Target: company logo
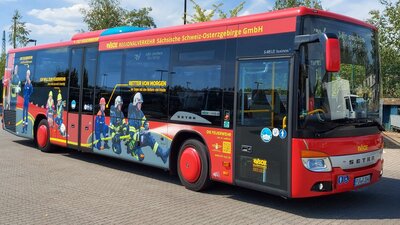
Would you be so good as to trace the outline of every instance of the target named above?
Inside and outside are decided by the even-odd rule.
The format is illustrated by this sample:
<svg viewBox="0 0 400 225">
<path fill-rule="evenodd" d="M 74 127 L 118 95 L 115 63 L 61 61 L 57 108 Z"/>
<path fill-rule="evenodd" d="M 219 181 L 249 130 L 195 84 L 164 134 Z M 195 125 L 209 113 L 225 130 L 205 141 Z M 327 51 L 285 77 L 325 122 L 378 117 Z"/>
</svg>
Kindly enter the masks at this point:
<svg viewBox="0 0 400 225">
<path fill-rule="evenodd" d="M 266 167 L 267 165 L 267 160 L 257 158 L 253 158 L 253 165 L 256 165 Z"/>
<path fill-rule="evenodd" d="M 357 146 L 358 153 L 359 152 L 361 152 L 369 150 L 368 149 L 368 145 L 361 145 Z"/>
<path fill-rule="evenodd" d="M 271 141 L 272 137 L 272 133 L 270 129 L 269 128 L 266 128 L 262 129 L 262 130 L 260 134 L 261 139 L 265 142 L 267 143 Z"/>
<path fill-rule="evenodd" d="M 348 164 L 351 165 L 363 164 L 365 163 L 374 162 L 375 160 L 375 156 L 373 155 L 371 156 L 356 159 L 352 159 L 348 161 Z"/>
<path fill-rule="evenodd" d="M 119 48 L 118 47 L 118 43 L 116 42 L 110 42 L 106 44 L 106 48 L 109 49 Z"/>
</svg>

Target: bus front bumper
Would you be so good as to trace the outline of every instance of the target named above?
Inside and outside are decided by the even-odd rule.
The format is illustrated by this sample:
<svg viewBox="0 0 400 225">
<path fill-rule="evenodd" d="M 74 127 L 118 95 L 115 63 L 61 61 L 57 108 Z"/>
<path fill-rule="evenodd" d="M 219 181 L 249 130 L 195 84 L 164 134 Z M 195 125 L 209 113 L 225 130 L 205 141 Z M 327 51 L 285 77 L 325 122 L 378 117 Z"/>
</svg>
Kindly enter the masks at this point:
<svg viewBox="0 0 400 225">
<path fill-rule="evenodd" d="M 328 172 L 313 172 L 308 170 L 302 165 L 293 165 L 292 172 L 292 198 L 301 198 L 319 196 L 328 195 L 350 191 L 365 187 L 377 182 L 382 177 L 384 159 L 379 159 L 376 163 L 367 167 L 348 170 L 344 170 L 337 167 L 332 168 L 332 171 Z"/>
</svg>

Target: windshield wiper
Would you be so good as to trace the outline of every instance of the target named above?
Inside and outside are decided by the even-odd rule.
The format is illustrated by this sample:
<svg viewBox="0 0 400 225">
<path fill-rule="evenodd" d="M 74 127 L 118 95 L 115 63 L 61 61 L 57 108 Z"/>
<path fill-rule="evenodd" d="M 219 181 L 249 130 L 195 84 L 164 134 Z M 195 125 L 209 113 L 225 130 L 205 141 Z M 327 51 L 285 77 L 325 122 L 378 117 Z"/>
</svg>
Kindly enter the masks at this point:
<svg viewBox="0 0 400 225">
<path fill-rule="evenodd" d="M 378 121 L 374 120 L 362 119 L 363 120 L 359 119 L 361 120 L 355 120 L 359 123 L 355 124 L 355 127 L 364 127 L 377 126 L 380 131 L 385 131 L 385 129 Z"/>
<path fill-rule="evenodd" d="M 339 127 L 350 126 L 348 125 L 353 126 L 356 128 L 364 127 L 368 127 L 377 126 L 377 128 L 381 131 L 385 131 L 384 127 L 378 122 L 374 120 L 363 119 L 359 119 L 349 120 L 345 119 L 347 120 L 340 120 L 340 124 L 338 124 L 328 129 L 316 133 L 316 136 L 320 137 L 321 136 L 338 128 Z"/>
</svg>

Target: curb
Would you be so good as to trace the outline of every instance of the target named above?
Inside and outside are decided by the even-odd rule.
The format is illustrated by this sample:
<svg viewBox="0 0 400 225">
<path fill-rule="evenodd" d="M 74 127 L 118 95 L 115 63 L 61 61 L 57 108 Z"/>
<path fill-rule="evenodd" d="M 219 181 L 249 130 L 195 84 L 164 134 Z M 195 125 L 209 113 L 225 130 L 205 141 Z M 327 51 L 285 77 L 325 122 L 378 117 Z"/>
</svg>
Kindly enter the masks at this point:
<svg viewBox="0 0 400 225">
<path fill-rule="evenodd" d="M 387 135 L 383 133 L 384 139 L 385 139 L 390 142 L 394 145 L 398 147 L 396 148 L 400 148 L 400 143 L 394 139 Z M 386 146 L 385 147 L 386 149 Z"/>
</svg>

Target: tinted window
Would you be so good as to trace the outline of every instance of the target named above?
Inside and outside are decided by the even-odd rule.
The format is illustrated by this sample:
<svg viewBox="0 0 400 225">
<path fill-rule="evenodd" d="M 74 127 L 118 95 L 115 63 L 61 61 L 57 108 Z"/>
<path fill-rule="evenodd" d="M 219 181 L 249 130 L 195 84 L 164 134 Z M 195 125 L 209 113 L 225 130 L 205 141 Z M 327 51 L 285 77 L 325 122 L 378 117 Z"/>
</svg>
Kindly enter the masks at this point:
<svg viewBox="0 0 400 225">
<path fill-rule="evenodd" d="M 35 75 L 33 81 L 34 91 L 32 96 L 36 104 L 40 106 L 46 106 L 48 99 L 53 98 L 53 100 L 58 98 L 60 94 L 60 97 L 65 101 L 67 94 L 68 77 L 69 71 L 68 65 L 69 59 L 69 49 L 66 47 L 62 48 L 58 48 L 42 50 L 38 50 L 36 57 L 36 62 Z"/>
<path fill-rule="evenodd" d="M 181 119 L 178 115 L 174 116 L 175 113 L 180 112 L 186 112 L 198 115 L 199 120 L 193 120 L 192 122 L 213 124 L 218 124 L 220 122 L 222 98 L 222 92 L 220 87 L 221 75 L 221 65 L 205 65 L 201 66 L 196 66 L 174 67 L 171 82 L 172 84 L 170 92 L 170 105 L 172 120 Z M 186 117 L 182 113 L 180 116 Z M 202 116 L 205 120 L 200 119 Z"/>
<path fill-rule="evenodd" d="M 17 75 L 19 80 L 20 80 L 21 84 L 25 84 L 26 78 L 27 73 L 30 73 L 30 79 L 33 80 L 35 70 L 36 52 L 23 52 L 21 53 L 16 53 L 15 58 L 15 63 L 16 67 L 14 66 L 14 72 L 17 71 Z"/>
<path fill-rule="evenodd" d="M 93 88 L 95 85 L 95 78 L 97 63 L 97 54 L 98 52 L 97 47 L 92 47 L 90 48 L 86 48 L 85 51 L 85 58 L 84 67 L 83 88 Z"/>
<path fill-rule="evenodd" d="M 99 65 L 99 71 L 96 78 L 96 91 L 97 95 L 96 100 L 96 106 L 100 99 L 100 98 L 104 97 L 106 101 L 108 107 L 106 107 L 106 114 L 109 115 L 110 106 L 114 105 L 115 98 L 121 94 L 121 79 L 122 71 L 121 73 L 122 65 L 122 61 L 123 51 L 114 51 L 112 52 L 103 52 L 100 54 Z M 129 99 L 123 99 L 124 103 L 123 108 L 125 116 L 126 115 L 128 103 Z"/>
<path fill-rule="evenodd" d="M 128 92 L 127 100 L 132 101 L 134 94 L 139 92 L 142 94 L 144 103 L 143 102 L 142 110 L 148 119 L 167 119 L 167 114 L 168 104 L 166 90 L 167 92 L 167 83 L 169 71 L 170 48 L 146 48 L 144 49 L 138 49 L 128 50 L 126 53 L 126 60 L 125 71 L 122 83 L 129 85 L 127 92 Z"/>
<path fill-rule="evenodd" d="M 47 86 L 62 87 L 66 86 L 66 78 L 68 75 L 68 48 L 58 48 L 56 49 L 52 49 L 42 50 L 37 52 L 37 58 L 36 75 L 33 80 L 38 84 L 36 85 Z M 59 77 L 61 79 L 50 79 L 55 77 Z"/>
<path fill-rule="evenodd" d="M 69 111 L 72 112 L 79 112 L 80 107 L 81 108 L 79 99 L 80 99 L 81 74 L 82 72 L 82 60 L 83 50 L 82 48 L 78 48 L 76 49 L 72 49 L 72 54 L 71 52 L 72 57 L 71 64 L 70 83 L 69 98 L 69 107 L 71 104 L 71 102 L 74 102 L 75 107 L 71 107 Z"/>
<path fill-rule="evenodd" d="M 170 77 L 170 118 L 172 121 L 197 123 L 217 125 L 221 126 L 222 108 L 222 96 L 221 79 L 223 72 L 223 63 L 225 51 L 225 42 L 214 42 L 200 43 L 176 46 L 173 53 L 174 63 Z"/>
</svg>

